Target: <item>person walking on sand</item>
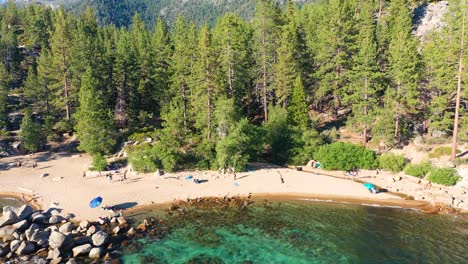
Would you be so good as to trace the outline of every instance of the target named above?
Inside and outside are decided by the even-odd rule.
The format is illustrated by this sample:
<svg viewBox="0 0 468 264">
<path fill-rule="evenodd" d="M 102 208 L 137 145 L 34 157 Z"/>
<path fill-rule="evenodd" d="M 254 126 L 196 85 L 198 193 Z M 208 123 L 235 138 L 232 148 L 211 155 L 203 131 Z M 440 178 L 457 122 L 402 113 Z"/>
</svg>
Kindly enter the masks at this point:
<svg viewBox="0 0 468 264">
<path fill-rule="evenodd" d="M 86 176 L 86 171 L 83 171 L 83 176 L 81 177 L 85 178 Z"/>
</svg>

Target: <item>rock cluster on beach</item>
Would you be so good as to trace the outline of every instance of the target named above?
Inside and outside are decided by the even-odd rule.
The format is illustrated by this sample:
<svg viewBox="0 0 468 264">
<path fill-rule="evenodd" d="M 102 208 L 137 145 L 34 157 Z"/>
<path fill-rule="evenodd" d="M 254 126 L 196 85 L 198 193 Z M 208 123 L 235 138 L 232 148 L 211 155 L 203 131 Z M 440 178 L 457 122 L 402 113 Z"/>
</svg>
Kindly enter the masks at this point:
<svg viewBox="0 0 468 264">
<path fill-rule="evenodd" d="M 27 204 L 17 208 L 7 206 L 3 208 L 3 214 L 0 218 L 0 237 L 1 241 L 0 250 L 0 262 L 19 263 L 74 263 L 83 258 L 108 260 L 116 258 L 119 253 L 121 242 L 137 234 L 137 230 L 128 226 L 125 217 L 99 218 L 97 222 L 82 221 L 78 223 L 73 223 L 73 214 L 61 214 L 59 209 L 35 210 Z"/>
</svg>

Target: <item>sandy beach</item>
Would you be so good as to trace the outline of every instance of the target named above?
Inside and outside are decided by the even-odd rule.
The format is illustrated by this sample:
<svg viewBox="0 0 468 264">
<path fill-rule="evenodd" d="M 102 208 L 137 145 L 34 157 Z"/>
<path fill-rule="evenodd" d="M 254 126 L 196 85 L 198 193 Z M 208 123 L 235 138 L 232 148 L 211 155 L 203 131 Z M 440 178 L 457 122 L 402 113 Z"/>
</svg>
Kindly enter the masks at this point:
<svg viewBox="0 0 468 264">
<path fill-rule="evenodd" d="M 167 173 L 163 176 L 148 174 L 127 173 L 127 180 L 121 182 L 119 177 L 114 177 L 111 181 L 102 174 L 100 178 L 96 172 L 83 178 L 83 172 L 91 165 L 91 157 L 85 154 L 77 155 L 72 155 L 65 153 L 49 153 L 45 152 L 33 155 L 17 156 L 2 159 L 0 167 L 0 193 L 15 193 L 20 197 L 22 193 L 30 197 L 35 197 L 38 204 L 44 209 L 51 207 L 61 208 L 66 212 L 74 213 L 77 219 L 87 219 L 94 220 L 100 216 L 109 216 L 109 212 L 98 208 L 94 209 L 90 208 L 89 203 L 94 197 L 102 196 L 104 205 L 133 209 L 149 205 L 166 203 L 191 198 L 214 196 L 231 196 L 235 195 L 246 196 L 251 194 L 255 197 L 276 197 L 284 195 L 297 198 L 313 198 L 323 200 L 345 200 L 357 203 L 374 203 L 388 205 L 402 205 L 408 207 L 415 207 L 422 202 L 412 202 L 391 194 L 386 193 L 372 194 L 358 182 L 288 169 L 267 164 L 254 164 L 248 172 L 238 173 L 235 181 L 233 175 L 219 176 L 216 172 L 198 171 L 187 171 L 175 173 Z M 196 185 L 192 180 L 185 179 L 189 174 L 205 182 Z M 17 167 L 17 161 L 22 161 L 22 167 Z M 33 161 L 37 162 L 37 168 L 32 167 Z M 280 182 L 283 176 L 284 183 Z"/>
</svg>

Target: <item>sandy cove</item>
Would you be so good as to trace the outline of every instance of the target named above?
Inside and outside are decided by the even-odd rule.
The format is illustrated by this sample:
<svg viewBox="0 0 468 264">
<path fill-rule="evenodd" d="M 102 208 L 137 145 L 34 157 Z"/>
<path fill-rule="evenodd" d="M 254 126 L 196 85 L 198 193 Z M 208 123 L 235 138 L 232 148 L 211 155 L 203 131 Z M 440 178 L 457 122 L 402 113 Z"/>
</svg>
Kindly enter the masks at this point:
<svg viewBox="0 0 468 264">
<path fill-rule="evenodd" d="M 146 205 L 161 204 L 191 198 L 214 196 L 220 197 L 238 195 L 245 196 L 251 194 L 255 197 L 266 197 L 274 195 L 293 197 L 306 197 L 327 200 L 344 200 L 356 203 L 374 203 L 388 205 L 401 205 L 407 207 L 417 207 L 423 202 L 407 201 L 400 197 L 386 193 L 372 194 L 360 183 L 348 180 L 298 171 L 267 164 L 258 164 L 256 170 L 236 174 L 238 180 L 234 181 L 233 176 L 218 177 L 216 172 L 198 171 L 187 171 L 175 173 L 166 173 L 165 177 L 148 174 L 127 173 L 127 180 L 123 182 L 115 175 L 111 183 L 105 176 L 91 176 L 83 177 L 83 172 L 91 165 L 91 157 L 85 154 L 73 156 L 67 153 L 51 153 L 43 152 L 33 156 L 29 155 L 4 158 L 0 160 L 0 193 L 22 193 L 29 196 L 36 197 L 36 201 L 45 209 L 51 207 L 60 207 L 66 212 L 75 214 L 77 219 L 85 219 L 94 220 L 100 216 L 109 216 L 109 212 L 99 209 L 93 209 L 89 207 L 90 200 L 97 196 L 103 197 L 103 205 L 118 206 L 135 209 Z M 184 179 L 189 174 L 195 178 L 208 181 L 198 184 Z M 22 167 L 16 167 L 17 161 L 22 161 Z M 34 161 L 38 164 L 38 168 L 31 168 Z M 280 173 L 285 182 L 281 184 Z M 44 173 L 48 176 L 41 177 Z"/>
</svg>

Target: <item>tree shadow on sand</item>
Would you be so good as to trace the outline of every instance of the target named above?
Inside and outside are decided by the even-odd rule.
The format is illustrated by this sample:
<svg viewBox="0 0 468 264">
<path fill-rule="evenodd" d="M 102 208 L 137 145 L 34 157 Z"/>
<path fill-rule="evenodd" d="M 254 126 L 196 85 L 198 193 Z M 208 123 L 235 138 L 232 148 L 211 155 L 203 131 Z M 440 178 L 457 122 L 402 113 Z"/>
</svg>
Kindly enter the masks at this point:
<svg viewBox="0 0 468 264">
<path fill-rule="evenodd" d="M 136 202 L 127 202 L 125 203 L 118 204 L 113 206 L 114 209 L 121 210 L 119 209 L 125 210 L 133 207 L 139 204 Z"/>
</svg>

